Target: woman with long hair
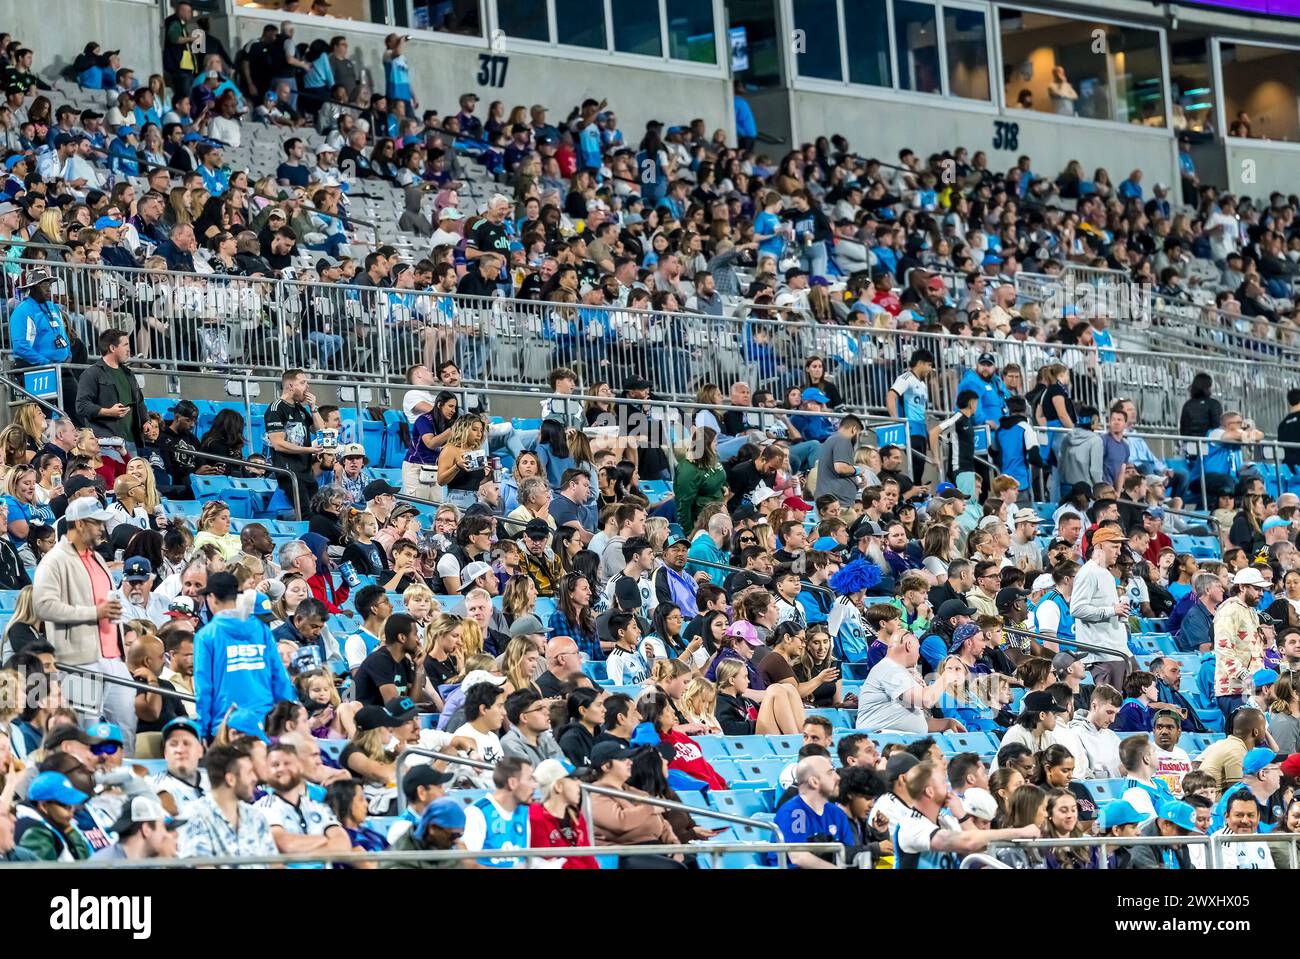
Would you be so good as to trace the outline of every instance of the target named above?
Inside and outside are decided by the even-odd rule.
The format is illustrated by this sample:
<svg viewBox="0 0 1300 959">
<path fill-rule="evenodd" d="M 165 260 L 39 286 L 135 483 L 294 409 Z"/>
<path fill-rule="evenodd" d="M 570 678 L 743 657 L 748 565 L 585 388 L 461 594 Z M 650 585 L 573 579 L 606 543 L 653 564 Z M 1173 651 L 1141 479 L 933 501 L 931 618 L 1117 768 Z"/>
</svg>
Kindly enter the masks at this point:
<svg viewBox="0 0 1300 959">
<path fill-rule="evenodd" d="M 453 682 L 463 676 L 463 620 L 455 616 L 440 614 L 432 619 L 423 631 L 421 661 L 432 701 L 436 704 L 439 711 L 443 708 L 443 701 L 438 691 L 440 686 Z"/>
<path fill-rule="evenodd" d="M 193 549 L 197 550 L 210 543 L 216 546 L 222 557 L 228 562 L 232 562 L 242 551 L 241 537 L 231 531 L 231 513 L 228 504 L 220 500 L 212 500 L 204 504 L 196 524 L 197 532 L 194 540 Z"/>
<path fill-rule="evenodd" d="M 815 677 L 832 671 L 837 674 L 833 679 L 829 678 L 819 684 L 804 698 L 813 708 L 846 708 L 840 676 L 840 664 L 833 654 L 831 637 L 825 622 L 807 626 L 803 654 L 793 667 L 796 681 L 801 685 L 812 681 Z M 857 707 L 855 696 L 852 709 Z"/>
<path fill-rule="evenodd" d="M 53 526 L 55 521 L 52 507 L 37 503 L 35 490 L 37 477 L 34 469 L 27 465 L 15 465 L 7 468 L 4 475 L 4 504 L 8 510 L 8 531 L 10 540 L 17 549 L 26 543 L 31 525 Z"/>
<path fill-rule="evenodd" d="M 19 407 L 13 414 L 13 422 L 21 431 L 26 441 L 27 456 L 25 462 L 31 462 L 36 456 L 44 445 L 44 434 L 48 424 L 48 419 L 42 407 L 36 403 L 28 403 Z"/>
<path fill-rule="evenodd" d="M 687 641 L 683 637 L 685 621 L 680 607 L 675 603 L 663 600 L 654 609 L 651 616 L 652 632 L 643 642 L 652 644 L 657 659 L 672 658 L 683 663 L 689 670 L 700 670 L 707 664 L 708 656 L 703 647 L 703 638 L 698 635 Z"/>
<path fill-rule="evenodd" d="M 717 689 L 715 715 L 725 735 L 766 735 L 794 733 L 802 729 L 804 712 L 793 687 L 785 686 L 774 687 L 779 692 L 765 696 L 751 688 L 750 664 L 739 655 L 720 660 L 713 671 Z M 727 637 L 734 643 L 748 643 L 741 637 Z M 788 696 L 782 690 L 794 695 Z"/>
<path fill-rule="evenodd" d="M 579 687 L 567 696 L 565 711 L 567 721 L 556 734 L 556 741 L 570 763 L 576 767 L 591 767 L 591 750 L 605 720 L 605 691 L 586 687 Z"/>
<path fill-rule="evenodd" d="M 273 630 L 277 628 L 284 623 L 291 621 L 294 613 L 302 601 L 312 597 L 312 592 L 305 578 L 300 573 L 286 573 L 280 578 L 284 589 L 282 596 L 271 604 L 273 619 L 270 625 Z"/>
<path fill-rule="evenodd" d="M 3 638 L 0 642 L 0 661 L 7 661 L 10 656 L 22 650 L 25 646 L 45 639 L 44 624 L 35 614 L 32 596 L 33 590 L 32 585 L 25 585 L 19 592 L 13 611 L 4 629 Z"/>
<path fill-rule="evenodd" d="M 479 488 L 488 475 L 484 445 L 487 434 L 486 422 L 480 414 L 466 414 L 457 418 L 438 457 L 437 482 L 445 488 L 445 501 L 464 511 L 477 502 Z"/>
<path fill-rule="evenodd" d="M 530 690 L 542 695 L 535 680 L 542 662 L 542 654 L 535 642 L 525 637 L 516 637 L 511 639 L 504 654 L 504 673 L 515 691 Z"/>
<path fill-rule="evenodd" d="M 649 796 L 681 804 L 683 799 L 670 784 L 668 776 L 672 763 L 659 748 L 641 747 L 631 752 L 632 768 L 627 785 Z M 664 818 L 667 819 L 679 841 L 685 842 L 714 835 L 714 831 L 699 827 L 690 813 L 680 810 L 664 810 Z"/>
<path fill-rule="evenodd" d="M 245 443 L 245 423 L 243 415 L 233 409 L 222 409 L 216 416 L 200 443 L 200 450 L 231 459 L 243 459 Z M 243 467 L 239 465 L 221 463 L 217 461 L 206 462 L 218 466 L 225 475 L 233 477 L 244 476 Z"/>
<path fill-rule="evenodd" d="M 551 635 L 570 636 L 578 645 L 580 651 L 586 653 L 589 659 L 599 661 L 607 658 L 607 653 L 598 637 L 592 602 L 594 594 L 590 580 L 580 573 L 575 572 L 562 576 L 556 588 L 556 608 L 550 623 Z"/>
<path fill-rule="evenodd" d="M 345 779 L 330 783 L 326 790 L 325 803 L 346 833 L 353 851 L 382 852 L 388 848 L 388 841 L 383 835 L 365 824 L 369 813 L 369 805 L 362 783 L 354 779 Z M 378 864 L 373 862 L 349 863 L 350 868 L 377 868 Z"/>
<path fill-rule="evenodd" d="M 1045 820 L 1041 829 L 1043 838 L 1073 839 L 1085 835 L 1087 830 L 1081 822 L 1075 794 L 1066 788 L 1054 788 L 1047 793 Z M 1043 857 L 1047 869 L 1097 869 L 1099 860 L 1099 848 L 1095 847 L 1055 847 L 1047 850 Z"/>
<path fill-rule="evenodd" d="M 674 480 L 674 496 L 677 506 L 677 521 L 684 528 L 691 528 L 699 511 L 705 506 L 722 502 L 727 482 L 726 472 L 719 459 L 717 430 L 709 426 L 697 426 L 691 433 L 689 451 L 679 460 Z"/>
<path fill-rule="evenodd" d="M 523 615 L 533 615 L 538 595 L 536 584 L 530 576 L 521 574 L 510 577 L 502 592 L 502 610 L 508 625 Z"/>
<path fill-rule="evenodd" d="M 531 450 L 524 450 L 518 455 L 512 468 L 508 471 L 503 471 L 501 484 L 504 513 L 509 514 L 519 506 L 518 495 L 520 486 L 524 480 L 544 473 L 538 454 Z"/>
<path fill-rule="evenodd" d="M 658 736 L 659 742 L 674 746 L 674 756 L 669 761 L 669 767 L 701 781 L 709 788 L 725 790 L 729 788 L 727 781 L 704 758 L 699 744 L 688 735 L 680 731 L 676 726 L 677 714 L 667 695 L 656 689 L 641 696 L 636 705 L 643 725 L 648 723 Z"/>
<path fill-rule="evenodd" d="M 1058 743 L 1048 747 L 1037 756 L 1037 764 L 1032 783 L 1046 790 L 1067 789 L 1075 796 L 1080 821 L 1089 822 L 1095 819 L 1097 814 L 1097 806 L 1086 786 L 1073 778 L 1075 763 L 1074 756 L 1066 746 Z"/>
<path fill-rule="evenodd" d="M 1274 699 L 1269 705 L 1267 716 L 1268 731 L 1276 742 L 1278 751 L 1288 753 L 1300 752 L 1300 687 L 1300 683 L 1293 672 L 1283 672 L 1274 685 Z"/>
<path fill-rule="evenodd" d="M 992 772 L 989 776 L 988 790 L 993 796 L 998 805 L 999 813 L 993 824 L 993 828 L 1003 828 L 1007 821 L 1010 804 L 1012 798 L 1024 784 L 1024 777 L 1020 771 L 1010 766 L 1006 766 Z"/>
<path fill-rule="evenodd" d="M 698 725 L 704 735 L 722 735 L 723 731 L 716 714 L 718 688 L 716 684 L 701 677 L 696 677 L 689 680 L 678 704 L 684 718 L 689 723 Z"/>
<path fill-rule="evenodd" d="M 141 504 L 150 515 L 157 527 L 166 527 L 169 523 L 158 488 L 155 474 L 148 460 L 138 457 L 133 457 L 127 462 L 125 474 L 131 478 L 141 489 Z"/>
<path fill-rule="evenodd" d="M 1036 826 L 1040 831 L 1044 830 L 1048 814 L 1048 793 L 1040 787 L 1030 784 L 1024 784 L 1013 790 L 1008 800 L 998 799 L 1001 812 L 995 828 L 1003 829 Z M 1013 868 L 1023 869 L 1042 868 L 1043 860 L 1037 849 L 1010 846 L 999 849 L 995 854 L 997 859 Z M 1009 775 L 1020 776 L 1013 770 L 1007 770 Z M 1006 786 L 1000 782 L 999 788 L 1004 791 Z M 994 785 L 991 777 L 990 788 Z"/>
<path fill-rule="evenodd" d="M 545 419 L 540 423 L 539 437 L 535 449 L 548 483 L 553 489 L 558 489 L 564 472 L 576 465 L 571 449 L 567 430 L 564 424 L 557 420 Z"/>
<path fill-rule="evenodd" d="M 456 394 L 443 390 L 435 396 L 432 409 L 419 415 L 412 426 L 410 444 L 402 465 L 402 493 L 406 495 L 441 502 L 443 491 L 437 482 L 438 464 L 442 447 L 449 437 L 451 427 L 458 417 L 459 400 Z"/>
<path fill-rule="evenodd" d="M 1245 551 L 1248 557 L 1254 557 L 1263 546 L 1265 542 L 1262 526 L 1266 511 L 1266 498 L 1259 494 L 1247 494 L 1242 497 L 1242 507 L 1235 517 L 1228 533 L 1229 544 Z"/>
</svg>

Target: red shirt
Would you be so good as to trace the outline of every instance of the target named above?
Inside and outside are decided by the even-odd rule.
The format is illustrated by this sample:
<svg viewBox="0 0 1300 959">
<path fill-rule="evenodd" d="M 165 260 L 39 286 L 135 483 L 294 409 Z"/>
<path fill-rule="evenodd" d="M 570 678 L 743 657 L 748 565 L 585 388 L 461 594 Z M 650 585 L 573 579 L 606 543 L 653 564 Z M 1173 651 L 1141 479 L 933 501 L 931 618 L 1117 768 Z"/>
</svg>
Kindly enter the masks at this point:
<svg viewBox="0 0 1300 959">
<path fill-rule="evenodd" d="M 561 820 L 552 815 L 540 802 L 529 805 L 529 832 L 531 845 L 538 848 L 562 848 L 589 845 L 587 825 L 579 813 L 570 820 Z M 600 869 L 597 859 L 590 856 L 572 856 L 564 858 L 563 869 Z"/>
<path fill-rule="evenodd" d="M 1163 549 L 1172 547 L 1172 541 L 1170 537 L 1163 532 L 1159 532 L 1155 536 L 1150 538 L 1149 545 L 1143 557 L 1146 561 L 1154 566 L 1158 563 L 1159 554 Z"/>
<path fill-rule="evenodd" d="M 325 603 L 332 616 L 346 613 L 338 604 L 346 602 L 349 592 L 349 587 L 345 584 L 341 584 L 337 589 L 333 588 L 332 580 L 328 580 L 324 574 L 318 572 L 307 581 L 314 598 Z"/>
<path fill-rule="evenodd" d="M 726 790 L 731 787 L 703 757 L 701 748 L 693 739 L 675 730 L 670 730 L 665 734 L 661 734 L 661 742 L 671 743 L 675 749 L 675 756 L 669 763 L 669 768 L 679 770 L 684 773 L 707 783 L 713 789 Z"/>
<path fill-rule="evenodd" d="M 92 585 L 93 598 L 96 605 L 106 600 L 113 587 L 111 578 L 99 561 L 92 549 L 84 553 L 79 552 L 78 556 L 86 570 Z M 121 659 L 122 655 L 116 622 L 108 619 L 101 619 L 98 624 L 101 659 Z"/>
</svg>

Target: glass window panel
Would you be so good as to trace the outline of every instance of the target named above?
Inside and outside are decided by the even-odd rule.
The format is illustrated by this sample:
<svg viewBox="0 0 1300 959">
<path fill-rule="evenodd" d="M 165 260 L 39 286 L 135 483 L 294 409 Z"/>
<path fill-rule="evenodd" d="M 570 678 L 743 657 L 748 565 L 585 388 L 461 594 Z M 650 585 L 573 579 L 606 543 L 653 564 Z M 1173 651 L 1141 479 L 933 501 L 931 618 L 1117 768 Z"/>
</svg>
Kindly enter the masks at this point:
<svg viewBox="0 0 1300 959">
<path fill-rule="evenodd" d="M 747 89 L 772 88 L 782 86 L 780 53 L 775 4 L 775 0 L 732 0 L 727 5 L 729 29 L 728 44 L 732 52 L 731 67 L 734 74 L 743 79 Z"/>
<path fill-rule="evenodd" d="M 562 44 L 599 49 L 607 49 L 607 40 L 603 0 L 555 0 L 557 41 Z M 522 0 L 540 6 L 544 14 L 545 4 L 536 0 Z"/>
<path fill-rule="evenodd" d="M 858 84 L 892 87 L 887 30 L 883 28 L 887 23 L 887 0 L 846 0 L 844 5 L 845 29 L 850 40 L 847 46 L 849 82 Z"/>
<path fill-rule="evenodd" d="M 546 4 L 530 0 L 496 0 L 498 25 L 507 36 L 530 40 L 548 42 L 550 38 Z"/>
<path fill-rule="evenodd" d="M 473 36 L 482 36 L 479 0 L 395 0 L 395 10 L 402 11 L 409 1 L 412 15 L 410 26 L 417 28 Z"/>
<path fill-rule="evenodd" d="M 1225 116 L 1223 121 L 1229 135 L 1293 142 L 1300 141 L 1300 117 L 1297 112 L 1300 94 L 1300 51 L 1225 42 L 1221 44 L 1222 79 Z"/>
<path fill-rule="evenodd" d="M 712 64 L 717 63 L 717 51 L 712 4 L 694 0 L 665 0 L 667 15 L 668 43 L 669 57 L 673 59 Z"/>
<path fill-rule="evenodd" d="M 658 3 L 644 0 L 611 0 L 614 31 L 614 48 L 620 52 L 659 57 L 663 56 Z"/>
<path fill-rule="evenodd" d="M 990 83 L 987 51 L 985 12 L 947 7 L 944 11 L 944 22 L 949 91 L 951 96 L 988 101 L 990 97 Z"/>
<path fill-rule="evenodd" d="M 1185 133 L 1195 142 L 1211 141 L 1217 135 L 1214 114 L 1214 79 L 1210 65 L 1211 57 L 1208 38 L 1201 36 L 1186 36 L 1172 35 L 1169 44 L 1170 81 L 1173 100 L 1172 107 L 1174 129 L 1181 134 Z"/>
<path fill-rule="evenodd" d="M 1158 32 L 999 8 L 999 31 L 1004 66 L 1004 91 L 1008 105 L 1043 112 L 1163 127 L 1165 115 Z"/>
<path fill-rule="evenodd" d="M 840 36 L 836 0 L 793 0 L 794 23 L 796 32 L 797 54 L 797 72 L 803 77 L 841 81 L 843 77 L 840 49 Z"/>
<path fill-rule="evenodd" d="M 941 78 L 935 9 L 932 5 L 913 2 L 909 0 L 894 0 L 894 36 L 899 76 L 898 85 L 900 89 L 928 93 L 941 93 Z"/>
</svg>

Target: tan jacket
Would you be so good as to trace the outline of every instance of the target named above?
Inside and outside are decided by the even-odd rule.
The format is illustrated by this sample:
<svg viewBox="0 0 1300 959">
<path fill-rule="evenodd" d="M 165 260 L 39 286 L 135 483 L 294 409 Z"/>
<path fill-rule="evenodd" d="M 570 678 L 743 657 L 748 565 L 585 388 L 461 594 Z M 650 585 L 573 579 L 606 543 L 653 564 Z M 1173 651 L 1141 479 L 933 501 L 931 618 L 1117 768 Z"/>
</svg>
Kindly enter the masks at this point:
<svg viewBox="0 0 1300 959">
<path fill-rule="evenodd" d="M 658 807 L 593 793 L 591 797 L 595 836 L 598 843 L 608 845 L 653 843 L 676 844 L 678 839 L 664 815 L 664 810 Z M 643 792 L 630 787 L 625 787 L 626 792 L 633 796 L 644 796 Z"/>
<path fill-rule="evenodd" d="M 33 600 L 35 616 L 45 622 L 47 638 L 54 648 L 57 660 L 74 665 L 94 664 L 101 656 L 98 622 L 91 580 L 79 556 L 67 539 L 59 540 L 37 566 L 33 580 Z M 91 553 L 109 577 L 108 567 L 97 553 Z M 122 655 L 119 632 L 118 655 Z"/>
</svg>

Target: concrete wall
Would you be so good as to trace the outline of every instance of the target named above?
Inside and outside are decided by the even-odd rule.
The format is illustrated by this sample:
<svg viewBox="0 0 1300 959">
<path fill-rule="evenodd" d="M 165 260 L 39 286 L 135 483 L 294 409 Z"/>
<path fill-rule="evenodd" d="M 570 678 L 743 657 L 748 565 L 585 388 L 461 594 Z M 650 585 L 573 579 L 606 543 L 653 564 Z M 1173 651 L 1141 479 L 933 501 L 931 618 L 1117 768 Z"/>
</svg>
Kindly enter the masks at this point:
<svg viewBox="0 0 1300 959">
<path fill-rule="evenodd" d="M 1300 167 L 1300 146 L 1273 145 L 1262 141 L 1231 140 L 1227 145 L 1227 188 L 1233 192 L 1266 199 L 1269 192 L 1276 190 L 1286 194 L 1296 193 L 1296 172 Z"/>
<path fill-rule="evenodd" d="M 1135 127 L 1130 130 L 1119 126 L 1074 124 L 1042 117 L 1030 111 L 1015 111 L 1003 117 L 991 112 L 972 112 L 941 107 L 925 108 L 913 102 L 902 103 L 833 94 L 796 91 L 792 94 L 799 142 L 840 131 L 848 137 L 854 150 L 864 156 L 875 155 L 888 162 L 895 162 L 898 149 L 906 145 L 922 156 L 961 145 L 973 153 L 980 149 L 988 153 L 990 169 L 1004 170 L 1014 166 L 1020 154 L 1031 156 L 1034 173 L 1055 178 L 1072 159 L 1078 159 L 1089 174 L 1098 166 L 1105 167 L 1116 184 L 1137 167 L 1145 171 L 1144 183 L 1178 183 L 1176 146 L 1172 136 Z M 994 149 L 996 121 L 1018 125 L 1017 145 L 1010 149 Z"/>
<path fill-rule="evenodd" d="M 15 0 L 5 5 L 3 20 L 5 29 L 35 52 L 34 68 L 45 77 L 53 75 L 80 55 L 86 43 L 92 40 L 100 42 L 104 49 L 121 49 L 123 66 L 134 68 L 144 81 L 151 72 L 161 72 L 161 7 L 155 3 L 129 2 L 121 0 Z"/>
<path fill-rule="evenodd" d="M 690 76 L 603 62 L 603 54 L 571 59 L 560 53 L 542 53 L 508 48 L 501 52 L 509 58 L 504 87 L 490 87 L 479 84 L 480 54 L 489 52 L 486 39 L 479 47 L 415 37 L 407 46 L 407 58 L 411 67 L 415 94 L 423 108 L 435 108 L 444 114 L 456 112 L 458 96 L 471 91 L 480 96 L 479 115 L 483 117 L 487 103 L 500 98 L 506 105 L 543 103 L 551 108 L 550 123 L 563 122 L 570 108 L 588 97 L 607 97 L 628 140 L 638 144 L 647 120 L 658 119 L 667 124 L 682 123 L 701 116 L 710 130 L 720 126 L 735 136 L 727 80 Z M 333 22 L 325 24 L 295 22 L 295 40 L 307 42 L 345 32 L 349 37 L 351 57 L 370 71 L 376 85 L 383 89 L 383 32 L 362 32 L 356 24 Z M 260 34 L 266 19 L 236 12 L 232 50 Z"/>
</svg>

